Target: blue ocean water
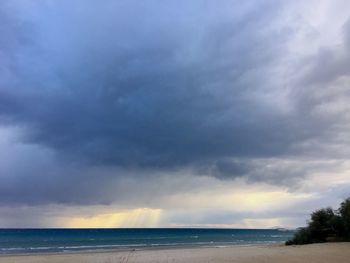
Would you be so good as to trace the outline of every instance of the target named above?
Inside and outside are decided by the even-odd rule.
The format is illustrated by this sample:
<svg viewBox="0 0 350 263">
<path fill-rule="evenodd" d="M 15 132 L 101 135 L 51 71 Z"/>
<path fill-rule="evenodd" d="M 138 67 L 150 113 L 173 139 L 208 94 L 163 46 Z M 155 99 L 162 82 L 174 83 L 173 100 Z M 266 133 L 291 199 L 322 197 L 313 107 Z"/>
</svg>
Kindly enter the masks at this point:
<svg viewBox="0 0 350 263">
<path fill-rule="evenodd" d="M 86 250 L 127 249 L 161 248 L 180 247 L 196 247 L 245 245 L 264 244 L 282 243 L 288 239 L 293 235 L 293 231 L 288 230 L 270 229 L 179 229 L 174 229 L 0 229 L 0 253 L 7 254 L 61 252 L 70 252 Z"/>
</svg>

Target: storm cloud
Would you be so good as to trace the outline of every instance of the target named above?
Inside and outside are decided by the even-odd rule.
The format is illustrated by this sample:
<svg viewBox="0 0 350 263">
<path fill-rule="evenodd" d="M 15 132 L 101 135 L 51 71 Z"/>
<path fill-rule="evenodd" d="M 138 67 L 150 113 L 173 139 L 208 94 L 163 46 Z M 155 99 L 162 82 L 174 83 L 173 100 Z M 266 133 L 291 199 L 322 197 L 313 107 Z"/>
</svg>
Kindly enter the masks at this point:
<svg viewBox="0 0 350 263">
<path fill-rule="evenodd" d="M 58 3 L 36 7 L 40 10 L 25 10 L 28 17 L 23 17 L 22 26 L 12 34 L 19 38 L 28 31 L 32 32 L 27 42 L 17 46 L 13 72 L 13 87 L 5 86 L 1 89 L 2 114 L 13 123 L 19 123 L 28 129 L 26 140 L 47 146 L 72 157 L 86 159 L 90 162 L 123 166 L 177 167 L 197 162 L 233 156 L 269 156 L 284 153 L 290 144 L 304 136 L 293 125 L 292 116 L 264 99 L 264 95 L 274 88 L 272 72 L 278 65 L 278 57 L 285 52 L 285 44 L 288 39 L 288 28 L 274 28 L 273 21 L 279 18 L 280 7 L 267 2 L 257 2 L 236 14 L 221 8 L 213 11 L 211 4 L 199 1 L 192 5 L 182 3 L 177 7 L 171 8 L 171 3 L 155 3 L 147 5 L 122 2 L 108 2 L 100 6 L 92 3 L 86 4 L 74 0 L 72 4 Z M 230 1 L 224 4 L 233 7 L 238 4 Z M 284 136 L 289 129 L 294 129 L 290 136 Z"/>
<path fill-rule="evenodd" d="M 226 180 L 231 184 L 240 179 L 250 184 L 264 184 L 286 188 L 291 192 L 303 189 L 305 180 L 323 171 L 333 173 L 349 158 L 350 64 L 350 14 L 343 12 L 326 28 L 312 11 L 317 9 L 326 20 L 333 18 L 336 11 L 342 9 L 343 1 L 336 1 L 332 8 L 324 8 L 330 1 L 324 1 L 315 9 L 318 2 L 255 0 L 244 3 L 240 1 L 121 1 L 44 1 L 1 1 L 0 6 L 0 133 L 4 138 L 0 141 L 0 200 L 1 204 L 45 205 L 49 204 L 100 205 L 118 204 L 132 206 L 160 206 L 151 193 L 160 198 L 210 187 L 208 182 Z M 135 190 L 140 196 L 131 195 Z"/>
</svg>

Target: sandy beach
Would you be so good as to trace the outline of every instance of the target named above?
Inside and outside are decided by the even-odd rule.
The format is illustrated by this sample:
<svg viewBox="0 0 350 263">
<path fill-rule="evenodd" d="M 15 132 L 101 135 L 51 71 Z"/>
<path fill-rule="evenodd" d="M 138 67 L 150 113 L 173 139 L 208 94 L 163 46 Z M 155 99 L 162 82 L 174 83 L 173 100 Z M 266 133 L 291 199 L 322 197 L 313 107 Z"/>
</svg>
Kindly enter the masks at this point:
<svg viewBox="0 0 350 263">
<path fill-rule="evenodd" d="M 67 254 L 33 255 L 9 256 L 0 256 L 0 263 L 42 263 L 46 262 L 51 263 L 71 262 L 78 263 L 123 263 L 142 262 L 203 263 L 209 262 L 222 263 L 226 262 L 239 263 L 281 263 L 279 262 L 288 263 L 350 263 L 350 243 L 330 243 L 328 244 L 316 244 L 301 246 L 281 246 L 283 245 L 267 246 L 233 247 L 219 248 L 199 248 L 155 250 L 128 251 L 94 252 Z"/>
</svg>

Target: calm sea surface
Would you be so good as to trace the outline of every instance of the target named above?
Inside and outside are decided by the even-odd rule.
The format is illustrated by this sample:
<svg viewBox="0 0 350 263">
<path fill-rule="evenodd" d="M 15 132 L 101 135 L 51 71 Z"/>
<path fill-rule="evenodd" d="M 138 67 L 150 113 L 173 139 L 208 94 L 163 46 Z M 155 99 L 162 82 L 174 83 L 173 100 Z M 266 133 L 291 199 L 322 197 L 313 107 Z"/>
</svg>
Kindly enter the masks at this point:
<svg viewBox="0 0 350 263">
<path fill-rule="evenodd" d="M 282 230 L 238 229 L 0 229 L 0 254 L 6 254 L 60 252 L 68 252 L 88 250 L 125 249 L 159 248 L 180 247 L 216 247 L 240 245 L 268 244 L 281 243 L 287 240 L 293 235 L 293 231 Z"/>
</svg>

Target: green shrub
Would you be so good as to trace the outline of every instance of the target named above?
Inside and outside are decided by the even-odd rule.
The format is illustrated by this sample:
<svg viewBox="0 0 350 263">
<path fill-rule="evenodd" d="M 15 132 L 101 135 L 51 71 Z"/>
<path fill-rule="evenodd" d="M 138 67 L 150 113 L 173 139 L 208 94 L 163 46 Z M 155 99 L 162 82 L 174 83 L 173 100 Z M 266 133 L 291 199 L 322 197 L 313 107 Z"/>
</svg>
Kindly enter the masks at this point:
<svg viewBox="0 0 350 263">
<path fill-rule="evenodd" d="M 312 242 L 325 242 L 327 239 L 327 237 L 331 237 L 335 235 L 336 233 L 333 223 L 333 220 L 335 216 L 335 214 L 331 208 L 327 208 L 325 209 L 321 209 L 316 211 L 312 213 L 311 217 L 311 221 L 309 222 L 308 229 L 309 230 Z"/>
<path fill-rule="evenodd" d="M 344 238 L 349 239 L 350 239 L 350 198 L 349 198 L 342 202 L 339 209 L 339 213 L 342 219 L 343 227 L 344 229 L 343 234 L 342 232 Z"/>
<path fill-rule="evenodd" d="M 350 197 L 343 202 L 341 204 L 339 209 L 335 211 L 330 208 L 321 209 L 316 211 L 311 214 L 311 219 L 307 227 L 299 228 L 294 235 L 294 237 L 286 242 L 286 245 L 297 245 L 315 243 L 325 242 L 332 241 L 345 241 L 350 240 Z"/>
<path fill-rule="evenodd" d="M 296 245 L 307 244 L 312 243 L 310 230 L 309 229 L 304 227 L 305 228 L 299 228 L 292 239 L 287 241 L 286 244 L 287 245 Z"/>
</svg>

